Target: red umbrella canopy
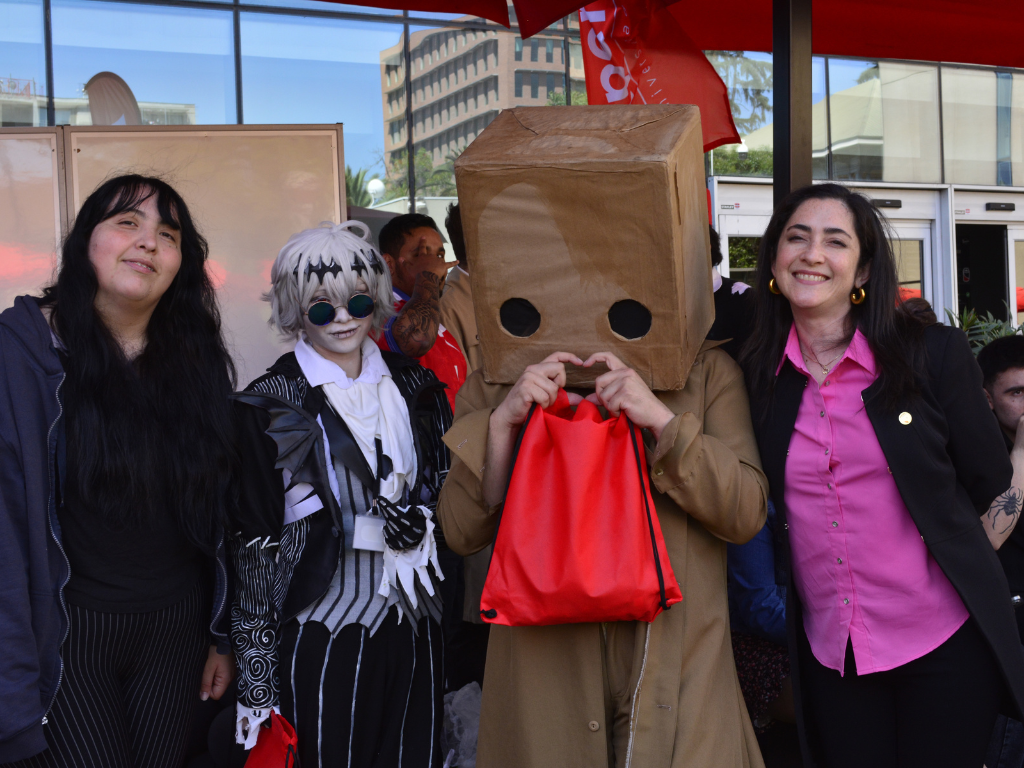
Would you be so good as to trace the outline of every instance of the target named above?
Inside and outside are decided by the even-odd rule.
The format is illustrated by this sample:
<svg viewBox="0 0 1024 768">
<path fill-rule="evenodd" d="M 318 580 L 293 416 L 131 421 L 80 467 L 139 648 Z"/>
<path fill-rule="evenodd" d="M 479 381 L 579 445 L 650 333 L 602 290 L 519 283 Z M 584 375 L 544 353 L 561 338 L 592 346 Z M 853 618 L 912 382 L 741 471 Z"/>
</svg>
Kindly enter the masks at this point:
<svg viewBox="0 0 1024 768">
<path fill-rule="evenodd" d="M 1024 67 L 1024 18 L 1019 0 L 814 0 L 813 13 L 813 52 L 823 54 L 983 64 Z M 772 50 L 772 0 L 731 0 L 727 3 L 710 3 L 705 0 L 680 0 L 669 7 L 674 18 L 694 42 L 703 50 Z M 456 13 L 485 18 L 507 26 L 510 22 L 506 0 L 357 0 L 355 4 L 384 8 L 399 8 L 414 11 Z M 533 35 L 587 4 L 578 0 L 512 0 L 523 39 Z M 664 4 L 663 0 L 647 0 L 652 7 Z"/>
</svg>

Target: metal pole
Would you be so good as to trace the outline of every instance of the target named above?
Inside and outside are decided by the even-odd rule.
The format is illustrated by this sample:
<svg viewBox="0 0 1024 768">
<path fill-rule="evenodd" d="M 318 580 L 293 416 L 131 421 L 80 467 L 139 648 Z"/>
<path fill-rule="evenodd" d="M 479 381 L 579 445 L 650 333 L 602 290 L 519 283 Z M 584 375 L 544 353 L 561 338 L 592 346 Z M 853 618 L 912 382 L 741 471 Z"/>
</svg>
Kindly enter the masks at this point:
<svg viewBox="0 0 1024 768">
<path fill-rule="evenodd" d="M 776 207 L 790 191 L 812 183 L 812 121 L 811 104 L 812 82 L 812 0 L 773 0 L 773 21 L 774 167 L 774 200 Z"/>
<path fill-rule="evenodd" d="M 564 70 L 565 83 L 564 92 L 567 107 L 572 105 L 571 86 L 571 44 L 567 35 L 563 40 Z M 563 31 L 568 34 L 569 30 L 569 16 L 563 17 Z"/>
<path fill-rule="evenodd" d="M 45 70 L 47 97 L 46 104 L 47 126 L 55 126 L 54 76 L 53 65 L 52 20 L 51 0 L 43 0 L 44 44 Z"/>
<path fill-rule="evenodd" d="M 413 132 L 412 89 L 411 79 L 412 75 L 412 69 L 410 39 L 409 13 L 406 9 L 403 13 L 404 20 L 403 58 L 405 73 L 405 109 L 407 138 L 406 142 L 408 183 L 409 191 L 409 213 L 416 213 L 415 200 L 415 156 Z"/>
<path fill-rule="evenodd" d="M 244 124 L 243 108 L 242 63 L 239 0 L 234 0 L 233 19 L 234 56 L 235 74 L 236 106 L 236 124 Z"/>
</svg>

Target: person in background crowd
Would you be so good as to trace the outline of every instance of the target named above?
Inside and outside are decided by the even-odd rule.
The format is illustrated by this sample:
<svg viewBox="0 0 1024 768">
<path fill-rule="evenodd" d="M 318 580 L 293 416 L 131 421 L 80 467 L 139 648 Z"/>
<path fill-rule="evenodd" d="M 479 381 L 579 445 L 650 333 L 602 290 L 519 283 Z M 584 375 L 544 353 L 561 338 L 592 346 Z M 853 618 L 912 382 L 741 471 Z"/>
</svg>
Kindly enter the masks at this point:
<svg viewBox="0 0 1024 768">
<path fill-rule="evenodd" d="M 932 325 L 938 323 L 938 319 L 930 303 L 925 299 L 921 297 L 910 297 L 903 301 L 899 307 L 903 312 L 916 318 L 922 325 Z"/>
<path fill-rule="evenodd" d="M 421 214 L 409 214 L 392 218 L 382 229 L 379 236 L 380 249 L 390 272 L 397 315 L 388 321 L 377 341 L 381 349 L 397 352 L 420 361 L 422 365 L 432 370 L 447 387 L 446 394 L 453 409 L 457 392 L 467 377 L 466 360 L 456 340 L 440 322 L 440 297 L 448 270 L 442 237 L 433 219 Z"/>
<path fill-rule="evenodd" d="M 482 685 L 489 627 L 479 615 L 480 601 L 493 548 L 489 544 L 484 550 L 462 559 L 462 608 L 458 616 L 453 617 L 454 624 L 447 651 L 453 662 L 447 665 L 448 681 L 452 689 L 458 689 L 473 680 Z M 455 338 L 468 364 L 468 375 L 483 366 L 481 346 L 478 335 L 469 275 L 469 265 L 463 233 L 459 203 L 449 204 L 445 225 L 457 261 L 446 281 L 440 304 L 440 322 Z"/>
<path fill-rule="evenodd" d="M 766 524 L 754 538 L 745 544 L 728 544 L 728 591 L 732 640 L 738 676 L 752 722 L 761 732 L 774 720 L 793 722 L 792 687 L 786 632 L 786 589 L 776 572 L 776 514 L 773 503 L 768 502 Z"/>
<path fill-rule="evenodd" d="M 758 441 L 782 530 L 783 567 L 792 581 L 786 613 L 798 719 L 806 763 L 827 766 L 920 766 L 965 768 L 982 764 L 1004 690 L 1018 718 L 1024 705 L 1024 661 L 1005 578 L 995 551 L 1013 531 L 1024 497 L 1024 444 L 1007 455 L 982 393 L 980 372 L 963 332 L 941 325 L 925 326 L 897 308 L 897 270 L 881 216 L 867 199 L 839 185 L 824 184 L 793 191 L 777 208 L 762 239 L 755 290 L 755 326 L 743 354 Z"/>
<path fill-rule="evenodd" d="M 462 228 L 461 214 L 458 203 L 453 203 L 448 207 L 445 225 L 457 262 L 448 275 L 440 302 L 440 321 L 456 340 L 468 364 L 467 375 L 482 367 L 482 353 L 478 335 L 469 275 L 469 265 Z"/>
<path fill-rule="evenodd" d="M 750 287 L 745 283 L 720 276 L 719 266 L 723 259 L 720 237 L 714 228 L 709 228 L 712 256 L 715 311 L 715 321 L 706 338 L 713 341 L 723 340 L 721 348 L 736 360 L 743 344 L 749 336 L 753 319 L 753 294 L 748 292 Z"/>
<path fill-rule="evenodd" d="M 452 418 L 442 384 L 430 370 L 399 354 L 380 350 L 369 336 L 393 318 L 391 281 L 363 223 L 352 221 L 299 232 L 282 248 L 271 271 L 271 324 L 296 346 L 235 398 L 243 473 L 239 501 L 232 525 L 231 553 L 238 574 L 231 629 L 239 663 L 236 740 L 251 749 L 273 708 L 295 726 L 302 766 L 404 768 L 439 766 L 443 695 L 440 583 L 432 513 L 449 460 L 441 439 Z"/>
<path fill-rule="evenodd" d="M 1022 429 L 1021 422 L 1024 417 L 1024 336 L 1014 335 L 995 339 L 978 353 L 978 362 L 982 371 L 985 394 L 999 424 L 1007 450 L 1011 452 Z M 1016 614 L 1019 636 L 1024 644 L 1024 530 L 1024 526 L 1018 525 L 998 552 L 1008 581 Z M 1020 721 L 1000 716 L 986 762 L 987 768 L 1021 768 L 1024 764 L 1024 728 Z"/>
<path fill-rule="evenodd" d="M 222 530 L 234 466 L 228 400 L 235 372 L 223 341 L 214 290 L 205 268 L 208 249 L 180 195 L 160 179 L 129 175 L 107 180 L 86 199 L 65 239 L 57 278 L 40 299 L 22 295 L 0 318 L 0 646 L 0 763 L 16 766 L 172 768 L 181 762 L 193 709 L 200 698 L 220 698 L 234 673 L 222 623 L 227 590 Z"/>
</svg>

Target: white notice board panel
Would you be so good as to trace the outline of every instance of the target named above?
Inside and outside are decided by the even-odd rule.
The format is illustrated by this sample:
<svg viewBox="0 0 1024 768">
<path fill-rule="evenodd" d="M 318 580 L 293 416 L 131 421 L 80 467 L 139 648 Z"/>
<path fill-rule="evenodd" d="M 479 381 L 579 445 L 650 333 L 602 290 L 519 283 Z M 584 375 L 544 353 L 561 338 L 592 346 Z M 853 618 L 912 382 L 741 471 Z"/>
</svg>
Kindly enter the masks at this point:
<svg viewBox="0 0 1024 768">
<path fill-rule="evenodd" d="M 270 268 L 278 252 L 291 234 L 326 221 L 340 223 L 345 209 L 344 163 L 341 125 L 331 126 L 239 126 L 65 127 L 65 150 L 68 160 L 68 209 L 74 212 L 97 186 L 110 177 L 129 172 L 160 176 L 180 192 L 210 247 L 210 271 L 218 290 L 227 341 L 237 364 L 240 388 L 259 375 L 287 348 L 268 327 L 269 305 L 260 298 L 270 285 Z"/>
<path fill-rule="evenodd" d="M 38 294 L 52 279 L 62 228 L 63 146 L 59 140 L 59 128 L 0 129 L 0 311 L 12 305 L 16 295 Z"/>
</svg>

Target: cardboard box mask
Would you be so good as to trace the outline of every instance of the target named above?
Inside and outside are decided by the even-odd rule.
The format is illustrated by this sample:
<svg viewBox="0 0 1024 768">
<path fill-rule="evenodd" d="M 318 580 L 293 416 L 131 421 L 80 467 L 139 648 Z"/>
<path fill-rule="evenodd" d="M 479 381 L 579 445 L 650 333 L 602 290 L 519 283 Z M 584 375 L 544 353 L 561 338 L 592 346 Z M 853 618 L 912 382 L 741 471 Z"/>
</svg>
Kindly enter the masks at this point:
<svg viewBox="0 0 1024 768">
<path fill-rule="evenodd" d="M 455 169 L 486 381 L 513 384 L 527 367 L 556 351 L 570 351 L 584 358 L 597 351 L 611 351 L 637 371 L 653 390 L 682 389 L 694 359 L 715 317 L 700 118 L 697 106 L 522 107 L 502 112 L 457 159 Z M 570 369 L 570 386 L 591 385 L 601 370 Z"/>
</svg>

